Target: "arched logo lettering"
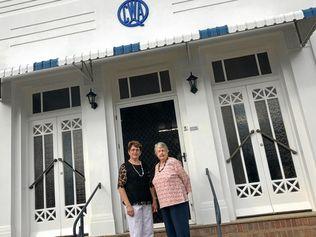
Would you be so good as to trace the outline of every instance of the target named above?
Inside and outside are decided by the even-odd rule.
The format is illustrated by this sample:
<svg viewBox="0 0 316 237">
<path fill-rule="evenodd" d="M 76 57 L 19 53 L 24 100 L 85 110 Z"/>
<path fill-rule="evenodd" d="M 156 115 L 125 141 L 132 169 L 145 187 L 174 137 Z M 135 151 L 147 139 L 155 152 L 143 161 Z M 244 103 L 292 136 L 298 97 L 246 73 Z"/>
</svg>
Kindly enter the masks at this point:
<svg viewBox="0 0 316 237">
<path fill-rule="evenodd" d="M 147 18 L 149 14 L 149 9 L 146 3 L 142 0 L 127 0 L 121 4 L 118 10 L 117 15 L 120 22 L 122 24 L 125 26 L 129 27 L 144 26 L 144 23 Z"/>
</svg>

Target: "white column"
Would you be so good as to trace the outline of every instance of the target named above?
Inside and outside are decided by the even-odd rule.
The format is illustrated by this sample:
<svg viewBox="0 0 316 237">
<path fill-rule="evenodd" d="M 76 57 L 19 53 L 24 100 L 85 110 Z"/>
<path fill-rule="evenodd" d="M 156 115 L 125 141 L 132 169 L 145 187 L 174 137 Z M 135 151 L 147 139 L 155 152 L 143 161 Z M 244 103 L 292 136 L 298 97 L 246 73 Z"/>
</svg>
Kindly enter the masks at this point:
<svg viewBox="0 0 316 237">
<path fill-rule="evenodd" d="M 88 198 L 100 181 L 102 185 L 102 188 L 98 190 L 96 194 L 90 203 L 88 211 L 90 218 L 89 222 L 90 228 L 89 234 L 92 236 L 98 236 L 108 234 L 115 234 L 115 226 L 113 214 L 111 191 L 111 185 L 107 137 L 107 133 L 104 100 L 102 85 L 94 85 L 98 106 L 96 109 L 92 109 L 85 94 L 89 93 L 90 85 L 83 86 L 81 90 L 82 98 L 82 112 L 83 136 L 85 159 L 86 181 L 86 197 Z"/>
<path fill-rule="evenodd" d="M 187 151 L 187 160 L 192 186 L 193 203 L 196 216 L 196 224 L 207 224 L 216 223 L 212 192 L 204 169 L 208 168 L 214 185 L 216 193 L 221 209 L 223 222 L 228 222 L 230 218 L 229 205 L 225 200 L 224 191 L 225 187 L 229 187 L 225 180 L 221 174 L 221 169 L 215 143 L 217 135 L 213 133 L 212 120 L 210 119 L 211 115 L 215 115 L 215 108 L 209 105 L 213 97 L 205 86 L 205 81 L 209 79 L 203 71 L 203 67 L 198 60 L 197 49 L 191 48 L 192 58 L 190 66 L 187 63 L 185 54 L 184 61 L 177 60 L 175 77 L 178 80 L 176 84 L 181 116 L 181 120 L 182 124 L 179 124 L 179 131 L 183 131 L 186 153 Z M 186 80 L 189 76 L 191 71 L 196 76 L 198 76 L 197 83 L 198 90 L 196 94 L 191 93 L 189 84 Z"/>
<path fill-rule="evenodd" d="M 316 207 L 316 182 L 315 184 L 316 176 L 316 154 L 315 156 L 316 148 L 316 126 L 315 122 L 316 112 L 315 108 L 316 94 L 316 70 L 315 59 L 311 45 L 309 44 L 303 48 L 293 49 L 288 52 L 289 53 L 282 54 L 281 59 L 282 71 L 285 79 L 285 83 L 289 97 L 292 113 L 297 129 L 298 139 L 301 145 L 303 154 L 304 164 L 306 172 L 306 176 L 310 189 L 310 198 L 314 211 Z M 316 38 L 315 40 L 314 47 L 316 47 Z"/>
<path fill-rule="evenodd" d="M 0 208 L 0 237 L 10 237 L 12 230 L 11 216 L 12 212 L 11 210 L 12 206 L 11 198 L 12 196 L 11 191 L 12 187 L 11 176 L 12 176 L 11 169 L 11 117 L 10 88 L 9 83 L 2 84 L 3 98 L 0 104 L 0 135 L 1 133 L 0 141 L 0 163 L 1 161 L 0 170 L 0 191 L 1 195 Z"/>
</svg>

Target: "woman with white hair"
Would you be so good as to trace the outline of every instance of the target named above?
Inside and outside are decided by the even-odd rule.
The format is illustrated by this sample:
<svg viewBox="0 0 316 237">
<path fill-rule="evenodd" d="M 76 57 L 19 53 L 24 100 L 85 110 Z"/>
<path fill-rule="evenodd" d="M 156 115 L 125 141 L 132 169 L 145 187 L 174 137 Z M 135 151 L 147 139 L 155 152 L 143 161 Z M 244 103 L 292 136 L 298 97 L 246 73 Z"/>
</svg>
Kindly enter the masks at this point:
<svg viewBox="0 0 316 237">
<path fill-rule="evenodd" d="M 155 146 L 155 153 L 159 160 L 159 163 L 155 167 L 155 175 L 152 182 L 155 188 L 160 206 L 163 219 L 168 237 L 190 237 L 189 222 L 189 212 L 188 193 L 191 192 L 191 186 L 189 177 L 183 168 L 181 162 L 174 158 L 168 156 L 169 151 L 167 145 L 162 142 L 158 142 Z"/>
</svg>

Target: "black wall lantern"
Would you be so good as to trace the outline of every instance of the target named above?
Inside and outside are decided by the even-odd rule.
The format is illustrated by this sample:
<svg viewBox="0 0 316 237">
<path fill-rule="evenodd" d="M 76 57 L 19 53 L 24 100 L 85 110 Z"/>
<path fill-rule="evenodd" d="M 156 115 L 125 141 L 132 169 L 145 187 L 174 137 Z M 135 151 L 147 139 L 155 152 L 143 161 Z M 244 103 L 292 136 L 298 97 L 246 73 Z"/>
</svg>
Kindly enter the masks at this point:
<svg viewBox="0 0 316 237">
<path fill-rule="evenodd" d="M 189 82 L 190 86 L 190 91 L 194 94 L 198 91 L 196 83 L 196 80 L 199 78 L 197 77 L 196 76 L 192 74 L 192 73 L 191 71 L 190 75 L 186 80 Z"/>
<path fill-rule="evenodd" d="M 97 107 L 97 103 L 95 101 L 96 96 L 97 96 L 92 90 L 91 88 L 90 91 L 86 96 L 88 97 L 89 102 L 91 106 L 91 108 L 96 109 Z"/>
</svg>

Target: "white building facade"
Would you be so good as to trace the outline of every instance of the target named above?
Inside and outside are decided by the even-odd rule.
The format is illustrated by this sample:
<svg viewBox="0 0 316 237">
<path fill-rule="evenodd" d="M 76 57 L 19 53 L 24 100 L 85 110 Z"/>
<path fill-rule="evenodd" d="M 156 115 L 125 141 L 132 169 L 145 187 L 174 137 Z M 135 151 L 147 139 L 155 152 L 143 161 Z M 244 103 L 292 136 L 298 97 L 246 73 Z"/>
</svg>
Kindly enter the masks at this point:
<svg viewBox="0 0 316 237">
<path fill-rule="evenodd" d="M 230 222 L 242 217 L 291 212 L 316 210 L 316 127 L 315 120 L 316 82 L 316 38 L 313 34 L 316 16 L 315 2 L 310 0 L 278 2 L 272 1 L 248 0 L 134 1 L 37 0 L 33 1 L 8 0 L 0 2 L 0 66 L 1 90 L 0 113 L 0 183 L 1 195 L 0 236 L 58 236 L 71 234 L 74 220 L 96 186 L 102 184 L 89 205 L 85 221 L 85 227 L 90 236 L 124 233 L 127 229 L 124 211 L 117 192 L 118 168 L 126 157 L 126 143 L 134 138 L 144 145 L 142 160 L 152 167 L 156 162 L 152 146 L 161 140 L 167 143 L 171 155 L 181 160 L 191 179 L 193 192 L 190 197 L 191 225 L 215 224 L 213 198 L 205 171 L 209 168 L 221 209 L 223 222 Z M 86 96 L 91 89 L 96 95 L 97 108 L 92 108 Z M 197 77 L 196 92 L 186 79 L 192 74 Z M 157 216 L 155 227 L 161 227 L 161 219 Z M 31 185 L 38 178 L 38 184 Z"/>
</svg>

